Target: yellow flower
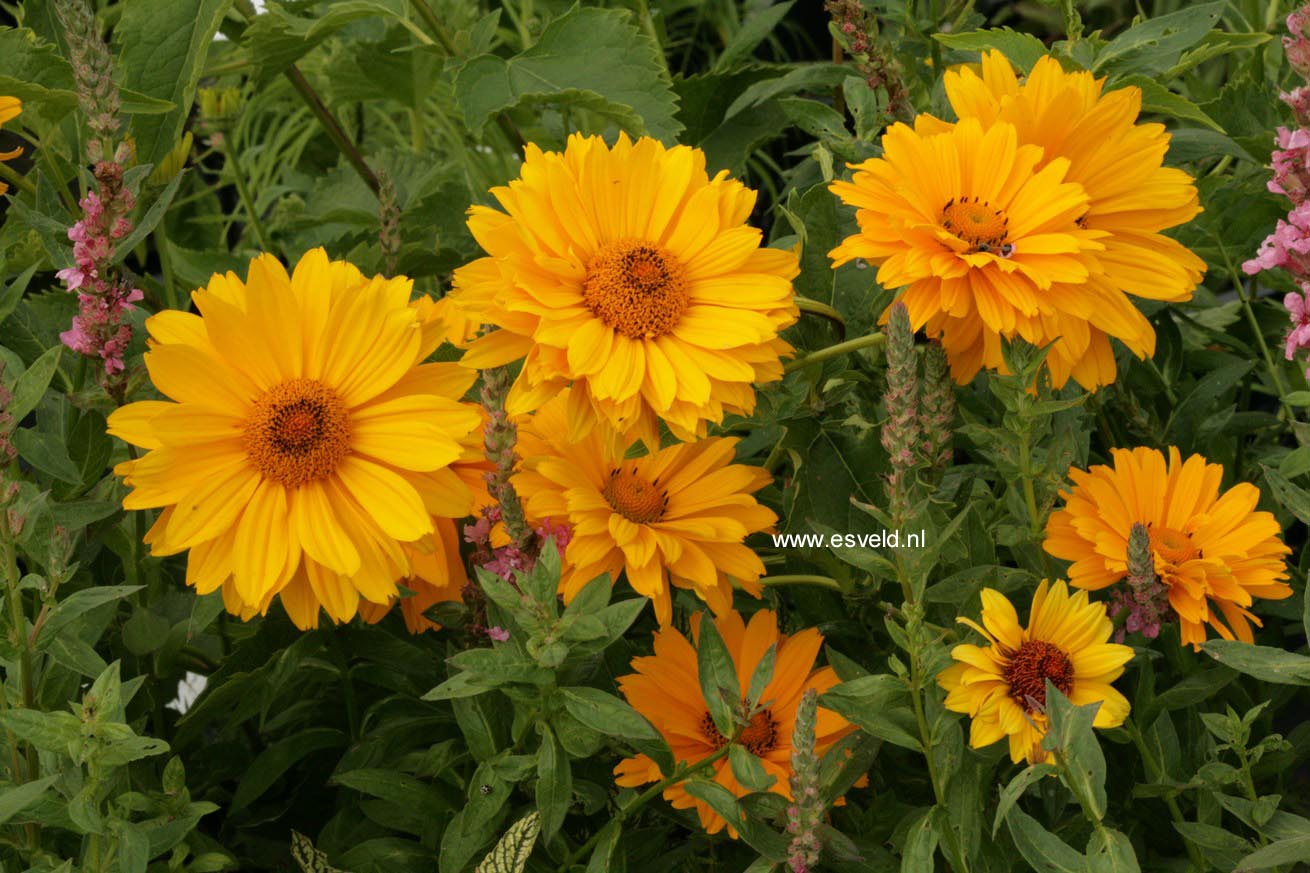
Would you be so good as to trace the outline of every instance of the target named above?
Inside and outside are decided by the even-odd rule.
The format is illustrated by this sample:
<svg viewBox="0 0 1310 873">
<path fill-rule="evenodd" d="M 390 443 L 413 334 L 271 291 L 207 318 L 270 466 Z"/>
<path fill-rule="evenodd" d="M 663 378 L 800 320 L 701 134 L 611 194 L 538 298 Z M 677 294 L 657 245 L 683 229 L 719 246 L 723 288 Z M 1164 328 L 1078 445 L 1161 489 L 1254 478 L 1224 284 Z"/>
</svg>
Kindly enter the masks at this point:
<svg viewBox="0 0 1310 873">
<path fill-rule="evenodd" d="M 835 181 L 830 188 L 845 202 L 856 207 L 860 230 L 829 253 L 837 266 L 859 257 L 879 265 L 877 281 L 886 288 L 905 288 L 898 298 L 906 304 L 913 327 L 941 336 L 956 379 L 967 382 L 983 365 L 998 366 L 1002 336 L 1045 346 L 1058 335 L 1073 343 L 1086 336 L 1086 310 L 1101 298 L 1090 278 L 1103 233 L 1085 229 L 1078 223 L 1090 204 L 1084 188 L 1066 180 L 1067 159 L 1044 161 L 1041 147 L 1020 143 L 1015 126 L 999 122 L 985 128 L 974 118 L 937 132 L 926 133 L 898 123 L 883 136 L 883 156 L 859 164 L 851 181 Z M 1069 371 L 1057 352 L 1050 362 L 1055 382 L 1063 382 Z"/>
<path fill-rule="evenodd" d="M 1014 606 L 1002 594 L 992 589 L 982 590 L 982 626 L 966 618 L 957 619 L 986 637 L 987 646 L 960 644 L 951 651 L 956 663 L 939 673 L 938 682 L 947 692 L 946 708 L 971 716 L 970 746 L 980 749 L 1008 736 L 1011 761 L 1036 763 L 1047 757 L 1040 745 L 1049 725 L 1045 712 L 1047 679 L 1076 706 L 1100 702 L 1093 726 L 1104 728 L 1122 725 L 1131 707 L 1125 697 L 1111 686 L 1133 655 L 1132 648 L 1108 642 L 1114 628 L 1101 603 L 1089 603 L 1086 591 L 1070 594 L 1063 580 L 1051 585 L 1044 579 L 1035 593 L 1027 629 L 1021 626 Z"/>
<path fill-rule="evenodd" d="M 1046 341 L 1060 339 L 1049 360 L 1054 383 L 1062 384 L 1069 375 L 1089 390 L 1114 380 L 1116 369 L 1109 337 L 1116 337 L 1140 358 L 1154 353 L 1155 333 L 1124 293 L 1169 302 L 1187 301 L 1206 270 L 1204 262 L 1183 245 L 1159 232 L 1189 222 L 1201 209 L 1193 179 L 1183 170 L 1162 166 L 1171 137 L 1161 123 L 1136 124 L 1143 100 L 1140 88 L 1130 87 L 1104 92 L 1104 81 L 1087 72 L 1066 73 L 1054 57 L 1042 57 L 1022 83 L 1001 52 L 983 54 L 980 74 L 967 66 L 946 72 L 943 84 L 958 119 L 976 119 L 987 127 L 1001 122 L 1014 125 L 1021 143 L 1037 145 L 1044 151 L 1038 169 L 1056 160 L 1068 160 L 1065 178 L 1084 187 L 1090 203 L 1079 224 L 1099 234 L 1104 250 L 1095 255 L 1096 268 L 1088 284 L 1074 288 L 1059 284 L 1048 292 L 1065 313 L 1060 323 L 1046 328 Z M 980 361 L 989 368 L 1003 369 L 999 349 L 991 338 L 967 325 L 943 325 L 943 342 L 953 359 Z M 915 124 L 925 134 L 948 130 L 949 124 L 924 114 Z"/>
<path fill-rule="evenodd" d="M 1280 539 L 1281 528 L 1272 513 L 1255 511 L 1261 492 L 1250 483 L 1240 483 L 1221 493 L 1223 467 L 1194 454 L 1184 462 L 1178 449 L 1171 446 L 1167 463 L 1161 451 L 1140 447 L 1112 451 L 1113 466 L 1095 465 L 1087 471 L 1069 470 L 1073 488 L 1061 494 L 1066 506 L 1052 514 L 1048 522 L 1044 547 L 1052 555 L 1073 562 L 1069 570 L 1070 585 L 1091 590 L 1103 589 L 1126 578 L 1128 539 L 1135 522 L 1147 526 L 1156 571 L 1180 622 L 1181 642 L 1197 647 L 1207 638 L 1207 623 L 1223 638 L 1253 642 L 1251 622 L 1260 627 L 1261 621 L 1249 611 L 1255 598 L 1282 599 L 1291 595 L 1284 558 L 1291 551 Z"/>
<path fill-rule="evenodd" d="M 476 375 L 455 363 L 421 364 L 430 347 L 410 298 L 410 280 L 365 276 L 317 248 L 302 257 L 292 276 L 269 254 L 253 259 L 245 282 L 233 273 L 215 276 L 191 296 L 200 314 L 165 310 L 146 321 L 152 340 L 144 361 L 155 386 L 169 400 L 132 403 L 110 415 L 109 432 L 148 451 L 114 469 L 132 489 L 123 502 L 126 509 L 163 508 L 146 539 L 157 556 L 189 551 L 187 582 L 203 594 L 221 588 L 229 610 L 244 617 L 265 612 L 276 595 L 299 627 L 313 627 L 321 605 L 336 622 L 353 618 L 360 599 L 382 604 L 397 596 L 395 581 L 409 576 L 412 562 L 404 547 L 434 532 L 432 517 L 455 518 L 468 513 L 473 493 L 451 466 L 468 451 L 466 443 L 481 419 L 476 406 L 459 402 Z"/>
<path fill-rule="evenodd" d="M 407 544 L 405 548 L 410 564 L 409 575 L 399 582 L 411 591 L 413 595 L 398 599 L 406 626 L 412 635 L 438 629 L 439 625 L 428 618 L 424 613 L 435 604 L 441 602 L 462 602 L 462 589 L 468 580 L 463 561 L 459 551 L 459 538 L 456 521 L 446 518 L 433 518 L 435 531 L 414 544 Z M 395 600 L 387 605 L 361 601 L 358 610 L 361 617 L 366 623 L 377 624 L 395 605 Z"/>
<path fill-rule="evenodd" d="M 614 579 L 624 570 L 633 589 L 652 600 L 661 626 L 671 621 L 671 586 L 690 589 L 719 615 L 731 608 L 734 583 L 758 598 L 764 564 L 742 541 L 750 534 L 771 528 L 777 517 L 752 496 L 772 480 L 762 468 L 732 463 L 737 439 L 715 438 L 671 446 L 637 459 L 625 459 L 624 445 L 595 429 L 576 443 L 568 441 L 575 394 L 568 390 L 537 412 L 520 430 L 524 469 L 512 480 L 533 523 L 569 524 L 572 536 L 565 551 L 561 591 L 567 603 L 590 581 L 606 572 Z"/>
<path fill-rule="evenodd" d="M 746 225 L 757 195 L 722 172 L 711 179 L 705 172 L 705 153 L 682 145 L 668 149 L 651 138 L 632 142 L 622 134 L 612 149 L 601 138 L 573 135 L 563 153 L 545 152 L 529 144 L 519 179 L 491 191 L 505 211 L 475 205 L 470 211 L 469 227 L 488 255 L 456 271 L 454 298 L 470 319 L 497 328 L 470 344 L 463 363 L 482 369 L 526 358 L 507 405 L 512 415 L 535 409 L 566 386 L 576 385 L 575 405 L 581 430 L 599 422 L 623 435 L 636 434 L 655 447 L 661 420 L 681 439 L 694 439 L 729 412 L 749 415 L 755 404 L 753 383 L 781 379 L 780 357 L 792 349 L 777 335 L 797 318 L 791 281 L 799 270 L 794 253 L 761 247 L 761 231 Z"/>
<path fill-rule="evenodd" d="M 20 114 L 22 110 L 22 103 L 17 97 L 0 96 L 0 127 Z M 6 161 L 18 157 L 23 152 L 21 147 L 7 152 L 0 151 L 0 161 Z M 0 195 L 6 194 L 8 186 L 0 180 Z"/>
<path fill-rule="evenodd" d="M 839 683 L 832 667 L 813 668 L 824 639 L 816 629 L 807 629 L 790 636 L 779 632 L 775 613 L 766 610 L 755 613 L 747 625 L 736 611 L 729 611 L 713 620 L 734 662 L 740 688 L 749 689 L 751 676 L 770 646 L 776 646 L 773 678 L 759 697 L 765 707 L 755 714 L 737 739 L 776 780 L 769 790 L 790 799 L 791 745 L 797 707 L 804 692 L 811 688 L 821 694 Z M 635 673 L 618 678 L 619 689 L 632 707 L 648 719 L 664 737 L 678 763 L 695 764 L 721 749 L 726 741 L 715 725 L 699 687 L 696 647 L 675 628 L 667 627 L 655 632 L 653 656 L 635 658 L 632 663 Z M 665 789 L 663 796 L 676 809 L 694 808 L 706 833 L 719 833 L 727 823 L 710 806 L 688 794 L 682 782 Z M 614 770 L 619 786 L 634 787 L 666 777 L 652 759 L 643 754 L 621 761 Z M 816 720 L 816 753 L 821 756 L 841 738 L 855 729 L 838 714 L 819 708 Z M 749 792 L 737 782 L 725 757 L 711 764 L 716 782 L 740 798 Z M 692 639 L 698 641 L 703 612 L 691 619 Z M 728 827 L 729 835 L 736 838 L 735 829 Z"/>
</svg>

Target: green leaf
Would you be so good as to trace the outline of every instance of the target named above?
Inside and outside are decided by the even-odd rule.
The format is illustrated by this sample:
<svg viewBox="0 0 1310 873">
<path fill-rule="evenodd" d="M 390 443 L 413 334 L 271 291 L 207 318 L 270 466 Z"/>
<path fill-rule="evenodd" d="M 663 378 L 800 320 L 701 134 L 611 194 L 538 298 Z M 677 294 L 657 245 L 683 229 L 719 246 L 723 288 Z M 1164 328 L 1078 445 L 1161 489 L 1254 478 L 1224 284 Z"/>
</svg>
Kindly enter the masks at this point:
<svg viewBox="0 0 1310 873">
<path fill-rule="evenodd" d="M 762 696 L 766 688 L 773 679 L 775 668 L 777 644 L 773 643 L 768 648 L 752 672 L 747 699 L 748 706 L 752 709 L 761 705 L 766 706 L 773 701 L 761 701 Z"/>
<path fill-rule="evenodd" d="M 661 736 L 650 723 L 627 703 L 598 689 L 580 686 L 561 688 L 559 692 L 569 713 L 584 725 L 605 735 L 636 740 L 658 740 Z"/>
<path fill-rule="evenodd" d="M 1281 684 L 1305 686 L 1310 684 L 1310 657 L 1275 648 L 1249 644 L 1241 641 L 1216 639 L 1205 642 L 1201 649 L 1218 661 L 1234 669 L 1262 680 Z"/>
<path fill-rule="evenodd" d="M 55 345 L 46 351 L 25 370 L 14 383 L 12 390 L 12 397 L 6 409 L 15 423 L 19 423 L 36 408 L 48 387 L 56 371 L 63 345 Z"/>
<path fill-rule="evenodd" d="M 7 822 L 43 796 L 47 789 L 59 779 L 58 774 L 19 785 L 7 788 L 0 792 L 0 824 Z"/>
<path fill-rule="evenodd" d="M 1048 49 L 1042 41 L 1031 34 L 1017 32 L 1009 28 L 1003 27 L 962 33 L 934 33 L 933 38 L 948 48 L 955 50 L 982 53 L 991 49 L 998 50 L 1023 73 L 1028 73 L 1040 58 L 1048 54 Z"/>
<path fill-rule="evenodd" d="M 1038 822 L 1015 806 L 1007 817 L 1007 825 L 1016 847 L 1021 855 L 1037 873 L 1086 873 L 1084 857 L 1047 830 Z"/>
<path fill-rule="evenodd" d="M 123 70 L 123 87 L 147 97 L 171 102 L 174 108 L 162 114 L 140 114 L 132 116 L 130 130 L 136 142 L 137 159 L 139 164 L 156 164 L 172 150 L 178 141 L 192 106 L 199 77 L 220 23 L 233 0 L 134 0 L 124 5 L 122 15 L 114 30 L 115 41 L 120 48 L 119 63 Z"/>
<path fill-rule="evenodd" d="M 537 758 L 537 780 L 535 798 L 541 821 L 541 830 L 548 841 L 553 837 L 562 824 L 572 800 L 572 774 L 569 758 L 548 726 L 541 725 L 542 738 Z"/>
<path fill-rule="evenodd" d="M 1051 727 L 1042 742 L 1042 747 L 1048 751 L 1059 752 L 1061 777 L 1088 814 L 1098 821 L 1104 817 L 1107 806 L 1105 786 L 1106 770 L 1105 758 L 1093 729 L 1093 723 L 1101 702 L 1076 707 L 1047 679 L 1045 702 Z"/>
<path fill-rule="evenodd" d="M 1227 4 L 1226 0 L 1217 0 L 1209 3 L 1189 5 L 1177 11 L 1135 24 L 1106 45 L 1098 54 L 1093 65 L 1094 72 L 1156 74 L 1160 73 L 1176 64 L 1182 52 L 1200 42 L 1218 21 Z"/>
<path fill-rule="evenodd" d="M 383 768 L 361 768 L 335 774 L 331 781 L 385 802 L 388 806 L 386 814 L 395 828 L 423 836 L 430 834 L 434 837 L 440 825 L 452 812 L 452 806 L 435 788 L 412 776 Z"/>
<path fill-rule="evenodd" d="M 1306 833 L 1278 840 L 1257 850 L 1243 858 L 1239 863 L 1237 869 L 1244 871 L 1266 869 L 1284 864 L 1296 864 L 1310 858 L 1310 831 Z"/>
<path fill-rule="evenodd" d="M 706 702 L 713 721 L 721 736 L 729 738 L 736 733 L 736 711 L 742 699 L 742 695 L 735 664 L 712 618 L 706 613 L 702 613 L 698 628 L 697 649 L 698 674 L 701 692 Z"/>
<path fill-rule="evenodd" d="M 939 836 L 936 824 L 938 818 L 936 806 L 924 811 L 907 832 L 900 870 L 904 873 L 916 873 L 935 869 L 933 860 L 939 841 Z"/>
<path fill-rule="evenodd" d="M 347 744 L 347 738 L 340 730 L 324 727 L 315 727 L 298 732 L 277 741 L 262 750 L 253 760 L 238 785 L 227 808 L 233 812 L 243 809 L 263 795 L 288 770 L 296 763 L 315 752 L 325 749 L 343 747 Z"/>
<path fill-rule="evenodd" d="M 1116 83 L 1115 87 L 1134 86 L 1142 91 L 1142 111 L 1163 114 L 1182 120 L 1196 122 L 1220 133 L 1224 133 L 1222 127 L 1195 104 L 1186 98 L 1171 91 L 1152 78 L 1137 73 L 1123 78 Z"/>
<path fill-rule="evenodd" d="M 729 749 L 729 761 L 733 775 L 742 786 L 752 791 L 768 791 L 776 782 L 777 778 L 766 772 L 760 760 L 743 746 L 734 743 Z"/>
<path fill-rule="evenodd" d="M 44 751 L 65 755 L 70 754 L 70 749 L 81 742 L 82 726 L 80 720 L 70 712 L 46 712 L 28 709 L 12 709 L 0 713 L 0 722 L 20 738 Z"/>
<path fill-rule="evenodd" d="M 783 75 L 752 84 L 743 91 L 739 97 L 730 104 L 724 115 L 725 121 L 750 108 L 773 102 L 778 97 L 807 91 L 818 92 L 840 86 L 850 70 L 842 65 L 822 63 L 799 66 Z"/>
<path fill-rule="evenodd" d="M 794 4 L 794 0 L 764 7 L 750 14 L 742 23 L 741 27 L 729 40 L 722 53 L 715 61 L 712 72 L 724 72 L 741 63 L 749 60 L 756 47 L 767 38 L 788 13 Z"/>
<path fill-rule="evenodd" d="M 608 873 L 612 870 L 621 869 L 615 865 L 614 857 L 621 833 L 622 826 L 620 821 L 612 820 L 604 826 L 590 857 L 585 873 Z"/>
<path fill-rule="evenodd" d="M 476 873 L 523 873 L 541 830 L 539 813 L 533 812 L 518 821 L 507 831 L 494 848 L 476 868 Z"/>
<path fill-rule="evenodd" d="M 2 290 L 0 290 L 0 324 L 12 312 L 22 298 L 30 282 L 36 271 L 38 265 L 34 264 L 17 277 Z"/>
<path fill-rule="evenodd" d="M 80 590 L 60 601 L 50 615 L 37 637 L 35 646 L 38 650 L 42 649 L 81 616 L 89 611 L 118 599 L 126 597 L 144 587 L 139 585 L 99 586 Z"/>
<path fill-rule="evenodd" d="M 1047 763 L 1037 763 L 1027 767 L 1009 782 L 1000 794 L 992 831 L 993 838 L 998 831 L 1001 824 L 1014 804 L 1020 799 L 1030 786 L 1039 782 L 1044 778 L 1056 774 L 1058 770 L 1054 765 Z"/>
<path fill-rule="evenodd" d="M 13 442 L 20 455 L 38 470 L 62 482 L 77 485 L 82 482 L 82 475 L 69 456 L 63 441 L 31 428 L 20 428 L 13 432 Z"/>
<path fill-rule="evenodd" d="M 820 705 L 843 716 L 869 734 L 899 746 L 923 752 L 918 735 L 918 728 L 912 711 L 908 692 L 903 682 L 895 677 L 885 674 L 878 674 L 858 678 L 835 686 L 820 697 Z"/>
<path fill-rule="evenodd" d="M 158 225 L 172 202 L 182 180 L 188 171 L 184 169 L 172 178 L 162 191 L 154 195 L 150 206 L 136 223 L 132 230 L 115 248 L 115 260 L 120 261 L 139 246 Z"/>
<path fill-rule="evenodd" d="M 658 60 L 659 48 L 634 25 L 627 11 L 591 8 L 576 8 L 552 21 L 532 47 L 508 60 L 487 53 L 468 60 L 456 75 L 455 92 L 467 125 L 478 132 L 494 114 L 514 108 L 523 100 L 577 99 L 587 94 L 589 109 L 603 110 L 610 105 L 620 110 L 616 116 L 631 135 L 649 134 L 664 141 L 674 141 L 683 126 L 675 119 L 676 97 L 663 67 Z"/>
<path fill-rule="evenodd" d="M 1268 465 L 1261 464 L 1266 481 L 1269 485 L 1274 497 L 1282 507 L 1289 511 L 1303 522 L 1310 523 L 1310 492 L 1294 484 L 1279 471 Z"/>
<path fill-rule="evenodd" d="M 1113 829 L 1102 827 L 1093 832 L 1087 848 L 1087 873 L 1140 873 L 1140 867 L 1131 842 L 1125 834 Z"/>
</svg>

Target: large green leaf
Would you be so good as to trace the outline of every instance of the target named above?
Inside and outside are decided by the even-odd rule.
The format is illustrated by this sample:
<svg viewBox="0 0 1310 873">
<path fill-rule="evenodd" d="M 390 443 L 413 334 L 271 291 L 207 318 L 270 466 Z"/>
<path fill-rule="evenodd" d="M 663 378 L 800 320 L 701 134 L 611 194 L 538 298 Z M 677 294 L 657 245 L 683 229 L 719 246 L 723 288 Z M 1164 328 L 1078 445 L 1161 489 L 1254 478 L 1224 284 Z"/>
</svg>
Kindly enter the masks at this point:
<svg viewBox="0 0 1310 873">
<path fill-rule="evenodd" d="M 466 121 L 473 130 L 480 130 L 494 114 L 513 108 L 525 100 L 581 103 L 585 108 L 611 116 L 632 135 L 647 134 L 671 143 L 683 128 L 675 118 L 676 97 L 658 57 L 659 48 L 631 22 L 630 16 L 624 11 L 580 7 L 558 18 L 548 26 L 537 43 L 509 60 L 488 53 L 472 58 L 459 71 L 454 88 Z"/>
<path fill-rule="evenodd" d="M 1203 650 L 1221 663 L 1262 680 L 1282 684 L 1306 686 L 1310 684 L 1310 657 L 1275 648 L 1250 644 L 1233 640 L 1210 640 L 1203 644 Z"/>
</svg>

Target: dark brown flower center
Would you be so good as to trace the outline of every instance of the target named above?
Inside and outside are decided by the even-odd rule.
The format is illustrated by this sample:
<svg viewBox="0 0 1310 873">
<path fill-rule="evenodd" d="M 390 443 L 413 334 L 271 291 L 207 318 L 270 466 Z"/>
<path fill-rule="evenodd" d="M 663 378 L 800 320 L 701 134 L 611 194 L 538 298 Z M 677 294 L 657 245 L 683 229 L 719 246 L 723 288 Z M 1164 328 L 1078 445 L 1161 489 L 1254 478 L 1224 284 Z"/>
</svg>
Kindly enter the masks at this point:
<svg viewBox="0 0 1310 873">
<path fill-rule="evenodd" d="M 1011 656 L 1010 663 L 1004 672 L 1004 678 L 1010 689 L 1011 696 L 1030 713 L 1043 710 L 1046 703 L 1046 681 L 1048 680 L 1065 695 L 1071 693 L 1075 671 L 1068 655 L 1058 647 L 1043 641 L 1029 641 L 1023 643 L 1017 652 Z"/>
<path fill-rule="evenodd" d="M 295 487 L 330 475 L 350 451 L 350 432 L 347 412 L 336 392 L 316 380 L 300 378 L 288 381 L 274 387 L 257 399 L 243 430 L 242 441 L 250 461 L 263 475 L 288 487 Z"/>
</svg>

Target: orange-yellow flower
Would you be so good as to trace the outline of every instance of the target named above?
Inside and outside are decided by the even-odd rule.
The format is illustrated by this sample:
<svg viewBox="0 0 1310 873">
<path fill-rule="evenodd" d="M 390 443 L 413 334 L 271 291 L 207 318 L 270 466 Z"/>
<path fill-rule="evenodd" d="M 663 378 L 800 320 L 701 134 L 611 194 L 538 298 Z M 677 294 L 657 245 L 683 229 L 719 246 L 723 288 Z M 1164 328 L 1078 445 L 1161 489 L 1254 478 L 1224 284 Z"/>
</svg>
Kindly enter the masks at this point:
<svg viewBox="0 0 1310 873">
<path fill-rule="evenodd" d="M 565 552 L 561 588 L 566 603 L 591 580 L 607 572 L 615 581 L 623 571 L 634 591 L 651 598 L 660 624 L 668 624 L 672 616 L 672 587 L 690 589 L 719 615 L 731 608 L 734 584 L 758 598 L 764 567 L 757 555 L 742 542 L 748 535 L 771 528 L 777 517 L 752 495 L 772 479 L 762 468 L 732 463 L 737 439 L 713 438 L 671 446 L 635 459 L 626 458 L 625 444 L 595 428 L 576 442 L 568 441 L 574 392 L 568 391 L 543 407 L 519 429 L 524 468 L 513 480 L 533 523 L 569 524 L 572 534 Z"/>
<path fill-rule="evenodd" d="M 1043 580 L 1035 593 L 1027 628 L 1020 625 L 1016 610 L 1006 597 L 993 589 L 982 590 L 982 626 L 966 618 L 957 619 L 987 638 L 988 645 L 960 644 L 951 651 L 956 663 L 939 673 L 938 682 L 947 691 L 946 708 L 971 716 L 970 745 L 979 749 L 1008 737 L 1011 761 L 1040 762 L 1047 756 L 1040 744 L 1050 724 L 1045 713 L 1047 680 L 1078 706 L 1100 702 L 1093 726 L 1114 727 L 1122 724 L 1131 708 L 1126 698 L 1111 686 L 1134 655 L 1130 647 L 1108 642 L 1114 628 L 1102 604 L 1089 602 L 1086 591 L 1070 594 L 1063 580 L 1051 585 Z"/>
<path fill-rule="evenodd" d="M 412 635 L 437 629 L 440 626 L 426 616 L 425 612 L 438 602 L 462 602 L 462 590 L 468 579 L 460 552 L 457 522 L 451 519 L 434 518 L 434 533 L 406 547 L 410 567 L 409 574 L 399 582 L 413 593 L 398 600 L 406 626 Z M 396 600 L 387 605 L 361 601 L 358 612 L 364 621 L 371 624 L 379 622 L 395 606 Z"/>
<path fill-rule="evenodd" d="M 1255 511 L 1261 495 L 1256 486 L 1242 482 L 1221 493 L 1223 467 L 1194 454 L 1184 462 L 1178 449 L 1171 446 L 1167 460 L 1159 450 L 1141 447 L 1112 451 L 1113 466 L 1095 465 L 1087 471 L 1072 469 L 1068 474 L 1075 487 L 1060 494 L 1066 504 L 1048 519 L 1044 548 L 1052 555 L 1070 561 L 1069 576 L 1071 585 L 1097 591 L 1123 580 L 1127 574 L 1128 540 L 1134 523 L 1148 528 L 1156 573 L 1167 588 L 1170 605 L 1177 614 L 1183 643 L 1198 647 L 1207 637 L 1207 624 L 1223 638 L 1253 642 L 1250 624 L 1262 624 L 1250 610 L 1256 598 L 1281 599 L 1291 596 L 1284 557 L 1291 551 L 1280 539 L 1281 528 L 1272 513 Z"/>
<path fill-rule="evenodd" d="M 807 629 L 790 636 L 779 632 L 776 615 L 768 610 L 754 613 L 748 625 L 736 611 L 728 611 L 713 620 L 733 660 L 741 689 L 748 689 L 755 669 L 771 645 L 776 647 L 773 677 L 759 698 L 765 706 L 755 714 L 737 739 L 776 780 L 769 790 L 790 799 L 791 745 L 797 707 L 803 694 L 812 687 L 820 694 L 839 683 L 832 667 L 813 667 L 824 640 L 816 629 Z M 670 626 L 655 632 L 653 655 L 632 660 L 635 673 L 618 678 L 619 688 L 630 705 L 648 719 L 664 737 L 677 761 L 695 764 L 724 747 L 725 737 L 717 730 L 699 686 L 696 649 L 703 612 L 691 617 L 692 641 Z M 727 823 L 705 803 L 688 794 L 682 782 L 665 789 L 662 796 L 678 809 L 695 808 L 702 827 L 710 834 L 721 832 Z M 619 786 L 634 787 L 666 778 L 656 763 L 644 753 L 621 761 L 614 770 Z M 821 755 L 855 728 L 838 714 L 819 708 L 816 720 L 816 754 Z M 726 758 L 712 763 L 714 781 L 739 797 L 749 793 L 737 781 Z"/>
<path fill-rule="evenodd" d="M 22 110 L 22 103 L 18 98 L 9 96 L 0 96 L 0 127 L 20 114 Z M 6 161 L 18 157 L 22 152 L 22 147 L 5 152 L 0 152 L 0 161 Z M 8 186 L 0 180 L 0 195 L 6 194 Z"/>
<path fill-rule="evenodd" d="M 528 146 L 519 178 L 491 191 L 504 211 L 477 205 L 470 210 L 469 227 L 487 255 L 456 271 L 453 298 L 470 320 L 496 328 L 470 344 L 463 362 L 482 369 L 525 359 L 506 406 L 513 415 L 532 410 L 571 384 L 581 430 L 599 424 L 657 447 L 661 421 L 681 439 L 697 438 L 727 413 L 749 414 L 755 406 L 754 384 L 782 378 L 781 356 L 792 351 L 778 333 L 797 319 L 791 280 L 799 271 L 794 253 L 761 247 L 762 233 L 746 224 L 756 193 L 722 173 L 708 177 L 703 152 L 686 146 L 667 148 L 649 137 L 633 143 L 623 134 L 612 148 L 599 137 L 573 135 L 562 154 Z"/>
</svg>

